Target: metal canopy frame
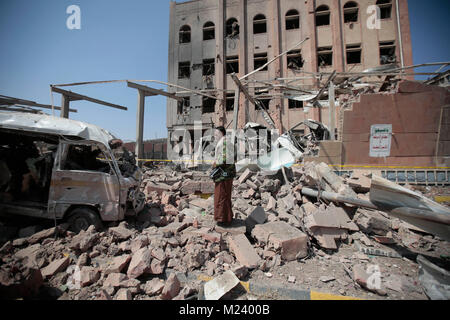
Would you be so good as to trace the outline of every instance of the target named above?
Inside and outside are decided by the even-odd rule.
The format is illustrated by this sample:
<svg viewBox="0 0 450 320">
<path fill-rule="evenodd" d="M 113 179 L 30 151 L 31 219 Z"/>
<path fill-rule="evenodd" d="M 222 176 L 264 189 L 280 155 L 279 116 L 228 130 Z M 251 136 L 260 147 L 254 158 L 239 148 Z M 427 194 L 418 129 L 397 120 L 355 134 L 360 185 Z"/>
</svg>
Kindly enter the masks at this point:
<svg viewBox="0 0 450 320">
<path fill-rule="evenodd" d="M 123 110 L 129 110 L 125 107 L 100 100 L 76 93 L 58 88 L 54 86 L 51 86 L 51 91 L 62 94 L 61 107 L 61 117 L 65 118 L 69 118 L 69 111 L 70 101 L 74 101 L 83 100 L 106 106 Z"/>
<path fill-rule="evenodd" d="M 140 164 L 139 162 L 143 157 L 143 139 L 144 121 L 145 101 L 145 97 L 149 96 L 153 96 L 160 95 L 182 102 L 183 98 L 167 92 L 157 89 L 127 81 L 127 86 L 138 90 L 137 118 L 136 137 L 135 153 L 137 157 L 137 163 Z"/>
<path fill-rule="evenodd" d="M 51 105 L 40 104 L 36 102 L 28 100 L 2 95 L 0 95 L 0 105 L 13 106 L 23 106 L 36 107 L 46 109 L 52 109 L 61 110 L 61 108 L 56 106 L 52 107 Z M 69 111 L 74 113 L 79 112 L 75 109 L 69 109 Z"/>
</svg>

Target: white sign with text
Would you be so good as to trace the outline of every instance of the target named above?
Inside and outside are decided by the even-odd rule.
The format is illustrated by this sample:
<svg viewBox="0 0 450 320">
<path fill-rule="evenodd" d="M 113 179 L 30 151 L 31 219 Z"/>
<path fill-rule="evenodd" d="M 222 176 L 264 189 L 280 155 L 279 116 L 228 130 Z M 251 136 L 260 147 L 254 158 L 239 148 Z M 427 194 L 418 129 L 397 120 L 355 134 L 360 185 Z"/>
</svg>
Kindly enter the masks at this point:
<svg viewBox="0 0 450 320">
<path fill-rule="evenodd" d="M 375 124 L 371 126 L 370 145 L 370 157 L 386 157 L 390 156 L 391 143 L 392 135 L 392 124 Z"/>
</svg>

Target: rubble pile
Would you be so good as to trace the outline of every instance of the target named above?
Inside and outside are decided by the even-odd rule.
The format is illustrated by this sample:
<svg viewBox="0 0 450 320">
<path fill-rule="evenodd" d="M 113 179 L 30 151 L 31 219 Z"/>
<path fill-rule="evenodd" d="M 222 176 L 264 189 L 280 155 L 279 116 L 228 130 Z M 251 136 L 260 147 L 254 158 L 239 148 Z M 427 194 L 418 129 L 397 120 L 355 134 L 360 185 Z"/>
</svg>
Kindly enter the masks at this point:
<svg viewBox="0 0 450 320">
<path fill-rule="evenodd" d="M 252 280 L 281 283 L 286 286 L 325 289 L 336 294 L 370 297 L 427 299 L 419 280 L 419 265 L 414 261 L 417 254 L 433 257 L 448 257 L 450 249 L 448 243 L 384 212 L 312 197 L 302 194 L 302 188 L 311 187 L 323 192 L 334 192 L 344 196 L 367 199 L 371 180 L 363 171 L 354 171 L 351 177 L 339 177 L 325 164 L 306 163 L 303 167 L 276 172 L 252 172 L 248 168 L 235 179 L 232 197 L 235 219 L 230 227 L 217 226 L 213 220 L 214 184 L 205 173 L 150 169 L 145 172 L 141 187 L 146 196 L 146 207 L 141 213 L 118 224 L 112 224 L 99 231 L 92 226 L 78 234 L 68 231 L 65 224 L 41 231 L 37 228 L 22 229 L 0 248 L 0 295 L 10 298 L 31 298 L 43 292 L 57 299 L 101 299 L 105 300 L 184 299 L 201 298 L 203 292 L 206 297 L 221 297 L 242 281 Z M 212 281 L 205 287 L 197 275 L 228 279 L 224 291 L 217 291 Z M 380 284 L 374 287 L 371 278 L 377 272 L 381 274 Z"/>
</svg>

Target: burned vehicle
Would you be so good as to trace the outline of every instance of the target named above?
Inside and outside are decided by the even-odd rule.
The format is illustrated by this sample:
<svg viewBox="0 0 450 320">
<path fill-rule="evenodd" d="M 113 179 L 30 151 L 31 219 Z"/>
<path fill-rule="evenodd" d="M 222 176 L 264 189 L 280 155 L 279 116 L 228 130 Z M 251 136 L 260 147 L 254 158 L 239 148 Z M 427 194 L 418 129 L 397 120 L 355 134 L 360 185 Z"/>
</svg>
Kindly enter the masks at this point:
<svg viewBox="0 0 450 320">
<path fill-rule="evenodd" d="M 118 221 L 124 219 L 125 215 L 132 215 L 141 211 L 145 204 L 145 197 L 139 190 L 141 175 L 140 169 L 135 165 L 134 158 L 122 146 L 122 142 L 105 130 L 97 126 L 78 121 L 45 115 L 0 111 L 0 215 L 23 215 L 33 217 L 68 221 L 72 231 L 78 232 L 92 224 L 99 228 L 105 221 Z"/>
</svg>

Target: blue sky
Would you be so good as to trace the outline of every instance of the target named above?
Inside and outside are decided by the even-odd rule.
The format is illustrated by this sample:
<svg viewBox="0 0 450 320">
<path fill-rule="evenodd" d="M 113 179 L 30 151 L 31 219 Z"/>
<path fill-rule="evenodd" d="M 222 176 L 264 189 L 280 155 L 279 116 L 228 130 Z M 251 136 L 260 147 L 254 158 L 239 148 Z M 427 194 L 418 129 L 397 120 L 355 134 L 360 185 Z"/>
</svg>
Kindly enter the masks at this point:
<svg viewBox="0 0 450 320">
<path fill-rule="evenodd" d="M 0 94 L 32 100 L 42 103 L 51 104 L 49 85 L 54 84 L 100 80 L 125 79 L 150 79 L 167 81 L 168 60 L 169 0 L 0 0 Z M 409 8 L 414 63 L 450 61 L 449 21 L 450 0 L 408 0 Z M 128 107 L 128 112 L 81 101 L 72 102 L 71 107 L 78 109 L 79 113 L 71 114 L 71 118 L 96 124 L 105 128 L 124 140 L 135 140 L 137 92 L 122 83 L 90 86 L 71 87 L 67 89 Z M 166 137 L 166 98 L 158 96 L 146 98 L 144 139 Z M 67 15 L 66 8 L 70 5 L 78 5 L 81 9 L 81 30 L 69 30 L 66 26 Z M 60 94 L 54 94 L 54 103 L 60 105 Z M 157 88 L 166 88 L 155 84 L 148 84 Z M 434 67 L 427 70 L 433 71 L 438 68 Z"/>
</svg>

